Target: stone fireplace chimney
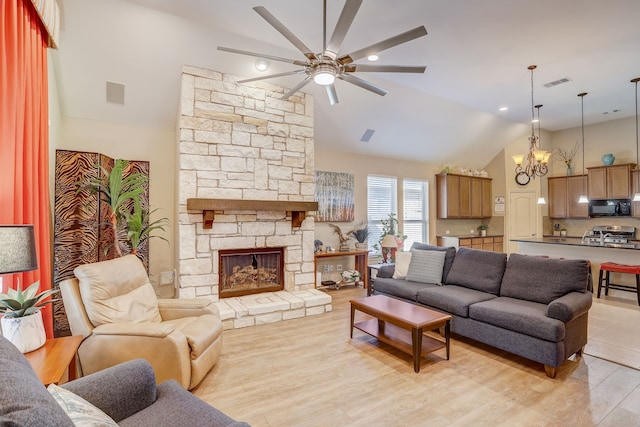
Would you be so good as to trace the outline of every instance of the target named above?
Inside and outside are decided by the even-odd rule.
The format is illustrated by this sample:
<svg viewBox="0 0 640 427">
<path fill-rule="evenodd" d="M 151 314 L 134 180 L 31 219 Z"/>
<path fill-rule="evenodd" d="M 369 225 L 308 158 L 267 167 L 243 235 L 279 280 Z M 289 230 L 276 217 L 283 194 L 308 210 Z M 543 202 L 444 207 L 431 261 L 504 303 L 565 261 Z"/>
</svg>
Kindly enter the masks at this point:
<svg viewBox="0 0 640 427">
<path fill-rule="evenodd" d="M 237 77 L 209 70 L 183 66 L 179 126 L 179 199 L 178 258 L 179 296 L 183 298 L 207 296 L 215 301 L 219 300 L 219 250 L 284 247 L 284 291 L 298 291 L 314 288 L 314 219 L 309 216 L 298 216 L 286 207 L 274 208 L 273 202 L 314 202 L 314 164 L 313 99 L 309 94 L 298 93 L 287 100 L 280 100 L 285 89 L 265 83 L 236 84 Z M 216 208 L 216 201 L 235 201 L 255 200 L 252 209 Z M 211 209 L 193 209 L 193 199 L 209 201 Z"/>
</svg>

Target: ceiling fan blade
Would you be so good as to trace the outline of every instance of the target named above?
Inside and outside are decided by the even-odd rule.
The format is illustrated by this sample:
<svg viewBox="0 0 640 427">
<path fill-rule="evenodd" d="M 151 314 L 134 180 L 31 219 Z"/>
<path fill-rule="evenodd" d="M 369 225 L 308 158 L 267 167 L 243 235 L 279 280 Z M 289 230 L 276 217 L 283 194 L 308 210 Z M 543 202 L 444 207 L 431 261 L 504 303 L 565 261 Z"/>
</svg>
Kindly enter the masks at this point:
<svg viewBox="0 0 640 427">
<path fill-rule="evenodd" d="M 279 77 L 291 75 L 304 73 L 306 71 L 303 69 L 299 70 L 298 70 L 274 74 L 247 79 L 237 81 L 237 83 L 245 83 L 255 81 L 262 80 Z"/>
<path fill-rule="evenodd" d="M 385 65 L 354 64 L 343 67 L 345 72 L 388 72 L 411 73 L 424 73 L 426 69 L 426 66 L 407 66 Z"/>
<path fill-rule="evenodd" d="M 377 54 L 380 52 L 390 48 L 407 42 L 426 35 L 428 34 L 426 29 L 424 26 L 420 26 L 408 31 L 377 43 L 343 56 L 338 59 L 340 61 L 344 64 L 348 64 L 372 54 Z"/>
<path fill-rule="evenodd" d="M 379 95 L 384 96 L 389 92 L 376 86 L 371 83 L 350 74 L 342 74 L 337 76 L 339 78 L 343 80 L 373 92 Z"/>
<path fill-rule="evenodd" d="M 233 53 L 250 56 L 261 58 L 269 59 L 293 64 L 303 66 L 307 66 L 308 64 L 307 62 L 303 61 L 294 60 L 286 58 L 270 55 L 259 53 L 241 50 L 237 49 L 218 46 L 217 50 Z"/>
<path fill-rule="evenodd" d="M 253 8 L 256 12 L 279 32 L 286 38 L 297 48 L 309 59 L 316 59 L 315 54 L 300 40 L 287 28 L 274 16 L 262 6 L 258 6 Z"/>
<path fill-rule="evenodd" d="M 330 84 L 325 86 L 327 94 L 329 99 L 330 105 L 334 105 L 338 103 L 339 103 L 336 90 L 335 91 L 335 86 L 334 84 Z"/>
<path fill-rule="evenodd" d="M 297 92 L 303 87 L 311 81 L 311 76 L 307 76 L 307 77 L 291 89 L 286 93 L 285 93 L 281 99 L 284 100 L 288 99 L 291 96 Z"/>
<path fill-rule="evenodd" d="M 362 3 L 362 0 L 347 0 L 345 4 L 329 42 L 323 53 L 325 55 L 333 59 L 337 58 L 337 54 L 352 23 Z"/>
</svg>

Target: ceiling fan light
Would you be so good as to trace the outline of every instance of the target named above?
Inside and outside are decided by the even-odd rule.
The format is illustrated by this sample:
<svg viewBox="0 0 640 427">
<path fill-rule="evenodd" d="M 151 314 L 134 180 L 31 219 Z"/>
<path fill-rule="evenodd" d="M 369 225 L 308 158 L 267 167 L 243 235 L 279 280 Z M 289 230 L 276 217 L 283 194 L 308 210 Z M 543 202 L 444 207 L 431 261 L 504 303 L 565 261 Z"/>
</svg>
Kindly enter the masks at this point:
<svg viewBox="0 0 640 427">
<path fill-rule="evenodd" d="M 335 80 L 335 76 L 333 73 L 326 71 L 321 71 L 314 74 L 314 82 L 320 85 L 329 85 L 333 84 Z"/>
</svg>

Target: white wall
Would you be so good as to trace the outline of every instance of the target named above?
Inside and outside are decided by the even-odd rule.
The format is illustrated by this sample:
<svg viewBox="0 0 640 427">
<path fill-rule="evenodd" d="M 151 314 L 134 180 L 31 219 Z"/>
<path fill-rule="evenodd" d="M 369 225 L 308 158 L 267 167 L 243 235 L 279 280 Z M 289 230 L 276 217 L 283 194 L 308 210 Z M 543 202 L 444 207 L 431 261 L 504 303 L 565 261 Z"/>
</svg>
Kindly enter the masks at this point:
<svg viewBox="0 0 640 427">
<path fill-rule="evenodd" d="M 174 246 L 175 196 L 174 172 L 175 168 L 175 133 L 173 129 L 164 129 L 130 126 L 91 120 L 63 117 L 61 123 L 59 138 L 51 148 L 53 153 L 58 149 L 92 152 L 97 152 L 115 158 L 146 161 L 150 161 L 150 204 L 152 209 L 159 208 L 152 220 L 162 217 L 167 217 L 172 227 L 161 235 L 169 241 L 169 245 L 161 239 L 150 239 L 150 272 L 152 280 L 158 281 L 160 271 L 169 271 L 175 268 Z"/>
</svg>

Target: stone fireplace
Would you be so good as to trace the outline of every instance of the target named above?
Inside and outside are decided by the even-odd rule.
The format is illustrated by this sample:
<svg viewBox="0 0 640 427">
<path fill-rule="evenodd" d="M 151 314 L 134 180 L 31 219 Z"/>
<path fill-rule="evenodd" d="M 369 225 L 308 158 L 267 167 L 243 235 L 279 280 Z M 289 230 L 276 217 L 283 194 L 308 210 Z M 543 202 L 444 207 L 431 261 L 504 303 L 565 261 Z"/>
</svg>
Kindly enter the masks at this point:
<svg viewBox="0 0 640 427">
<path fill-rule="evenodd" d="M 237 77 L 209 70 L 183 66 L 179 123 L 178 184 L 179 197 L 178 258 L 179 298 L 208 297 L 217 302 L 222 314 L 230 318 L 224 327 L 236 327 L 323 312 L 331 309 L 329 296 L 314 289 L 314 218 L 308 214 L 314 204 L 314 179 L 313 100 L 310 95 L 298 93 L 287 100 L 280 100 L 285 89 L 265 83 L 236 84 Z M 271 289 L 267 292 L 242 296 L 233 295 L 220 301 L 223 285 L 220 280 L 221 256 L 231 251 L 274 250 L 276 248 L 282 252 L 281 292 Z M 271 298 L 282 299 L 289 305 L 289 313 L 259 318 L 267 309 L 254 307 L 256 303 L 272 306 L 284 306 Z M 253 319 L 242 318 L 247 302 L 254 308 Z M 296 298 L 303 300 L 302 307 Z"/>
</svg>

